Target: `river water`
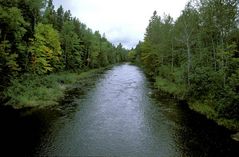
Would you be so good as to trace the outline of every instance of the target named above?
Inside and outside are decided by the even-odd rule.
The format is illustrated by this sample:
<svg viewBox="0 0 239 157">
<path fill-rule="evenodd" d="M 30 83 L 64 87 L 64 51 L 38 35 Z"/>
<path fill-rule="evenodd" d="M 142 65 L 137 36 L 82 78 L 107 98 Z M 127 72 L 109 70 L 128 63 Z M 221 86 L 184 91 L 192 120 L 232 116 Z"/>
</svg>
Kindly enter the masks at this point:
<svg viewBox="0 0 239 157">
<path fill-rule="evenodd" d="M 99 76 L 94 85 L 89 86 L 85 92 L 80 92 L 76 85 L 75 89 L 68 93 L 70 97 L 70 101 L 64 101 L 57 107 L 39 110 L 25 116 L 17 111 L 6 110 L 0 110 L 1 134 L 2 153 L 14 154 L 30 156 L 129 156 L 158 157 L 225 156 L 239 156 L 239 144 L 230 138 L 230 132 L 218 126 L 213 122 L 187 109 L 186 105 L 181 105 L 173 100 L 161 97 L 153 97 L 154 93 L 149 82 L 142 71 L 138 67 L 127 64 L 123 64 L 114 67 Z"/>
</svg>

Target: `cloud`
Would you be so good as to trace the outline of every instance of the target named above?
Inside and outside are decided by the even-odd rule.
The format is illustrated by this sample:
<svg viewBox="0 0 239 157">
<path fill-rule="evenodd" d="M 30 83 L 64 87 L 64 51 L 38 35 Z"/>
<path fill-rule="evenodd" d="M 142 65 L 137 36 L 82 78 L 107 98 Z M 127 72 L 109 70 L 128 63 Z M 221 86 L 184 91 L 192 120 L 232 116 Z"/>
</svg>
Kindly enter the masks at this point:
<svg viewBox="0 0 239 157">
<path fill-rule="evenodd" d="M 124 47 L 128 48 L 135 47 L 139 40 L 143 40 L 146 27 L 147 27 L 149 20 L 152 15 L 155 9 L 161 17 L 164 13 L 169 14 L 175 19 L 179 16 L 185 5 L 188 0 L 139 0 L 66 0 L 53 0 L 56 8 L 62 5 L 65 10 L 71 10 L 72 15 L 77 17 L 84 23 L 94 31 L 99 30 L 101 34 L 105 33 L 107 38 L 110 41 L 117 45 L 120 41 Z"/>
</svg>

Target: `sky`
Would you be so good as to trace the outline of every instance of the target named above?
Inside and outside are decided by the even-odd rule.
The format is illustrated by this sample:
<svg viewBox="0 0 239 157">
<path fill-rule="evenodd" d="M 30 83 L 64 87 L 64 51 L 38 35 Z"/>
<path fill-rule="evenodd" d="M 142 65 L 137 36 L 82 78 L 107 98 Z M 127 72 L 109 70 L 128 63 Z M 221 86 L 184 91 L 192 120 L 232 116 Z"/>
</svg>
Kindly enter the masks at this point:
<svg viewBox="0 0 239 157">
<path fill-rule="evenodd" d="M 85 24 L 94 31 L 99 30 L 101 34 L 105 33 L 106 38 L 111 42 L 117 46 L 120 42 L 125 48 L 129 49 L 136 46 L 139 41 L 143 41 L 144 35 L 149 22 L 150 17 L 153 15 L 154 9 L 162 18 L 164 14 L 169 14 L 175 19 L 180 16 L 181 12 L 184 8 L 188 0 L 53 0 L 56 10 L 61 4 L 65 10 L 70 10 L 73 17 L 77 17 L 81 22 Z"/>
</svg>

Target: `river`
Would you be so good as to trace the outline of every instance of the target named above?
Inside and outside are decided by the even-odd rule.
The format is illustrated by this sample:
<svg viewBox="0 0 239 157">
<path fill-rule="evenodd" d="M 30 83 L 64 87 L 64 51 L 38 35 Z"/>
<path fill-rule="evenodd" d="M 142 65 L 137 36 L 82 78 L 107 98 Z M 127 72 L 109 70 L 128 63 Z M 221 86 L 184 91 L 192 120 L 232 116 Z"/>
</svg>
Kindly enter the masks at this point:
<svg viewBox="0 0 239 157">
<path fill-rule="evenodd" d="M 1 132 L 0 133 L 2 149 L 1 153 L 14 154 L 29 156 L 108 156 L 165 157 L 218 156 L 239 156 L 239 144 L 230 138 L 230 132 L 223 128 L 218 126 L 213 122 L 208 120 L 202 116 L 191 111 L 184 105 L 181 105 L 172 99 L 152 96 L 154 93 L 149 82 L 142 71 L 138 67 L 127 64 L 123 64 L 114 67 L 103 74 L 99 75 L 94 85 L 90 85 L 85 92 L 77 92 L 77 86 L 70 93 L 74 95 L 70 97 L 71 101 L 65 101 L 56 107 L 42 109 L 26 115 L 9 109 L 5 109 L 0 111 Z"/>
</svg>

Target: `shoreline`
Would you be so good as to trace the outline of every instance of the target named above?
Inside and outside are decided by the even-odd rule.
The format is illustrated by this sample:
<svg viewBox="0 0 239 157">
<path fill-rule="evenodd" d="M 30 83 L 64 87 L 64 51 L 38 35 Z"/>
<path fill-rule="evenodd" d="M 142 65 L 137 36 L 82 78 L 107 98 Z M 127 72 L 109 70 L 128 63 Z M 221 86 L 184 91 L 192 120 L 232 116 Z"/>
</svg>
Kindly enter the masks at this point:
<svg viewBox="0 0 239 157">
<path fill-rule="evenodd" d="M 6 89 L 5 94 L 8 100 L 3 106 L 9 106 L 17 110 L 24 110 L 39 109 L 47 107 L 52 106 L 58 105 L 64 98 L 67 91 L 73 89 L 76 84 L 81 83 L 82 86 L 89 84 L 88 82 L 93 81 L 95 77 L 103 72 L 108 69 L 112 67 L 112 65 L 108 66 L 95 69 L 91 69 L 86 71 L 80 72 L 72 72 L 68 71 L 56 73 L 54 73 L 47 75 L 39 76 L 27 75 L 19 79 L 12 80 L 13 84 Z"/>
<path fill-rule="evenodd" d="M 218 124 L 216 125 L 222 126 L 231 131 L 235 133 L 236 133 L 237 136 L 233 136 L 234 138 L 237 137 L 238 142 L 239 140 L 239 121 L 232 119 L 228 119 L 224 117 L 220 117 L 212 107 L 211 108 L 209 104 L 202 103 L 199 101 L 190 101 L 189 99 L 185 98 L 185 92 L 181 84 L 180 86 L 175 83 L 170 82 L 167 80 L 162 79 L 158 77 L 157 77 L 155 81 L 153 81 L 153 85 L 155 89 L 156 89 L 158 94 L 162 94 L 166 96 L 168 96 L 175 99 L 179 101 L 184 101 L 187 105 L 189 109 L 206 117 L 207 119 L 212 120 Z"/>
</svg>

